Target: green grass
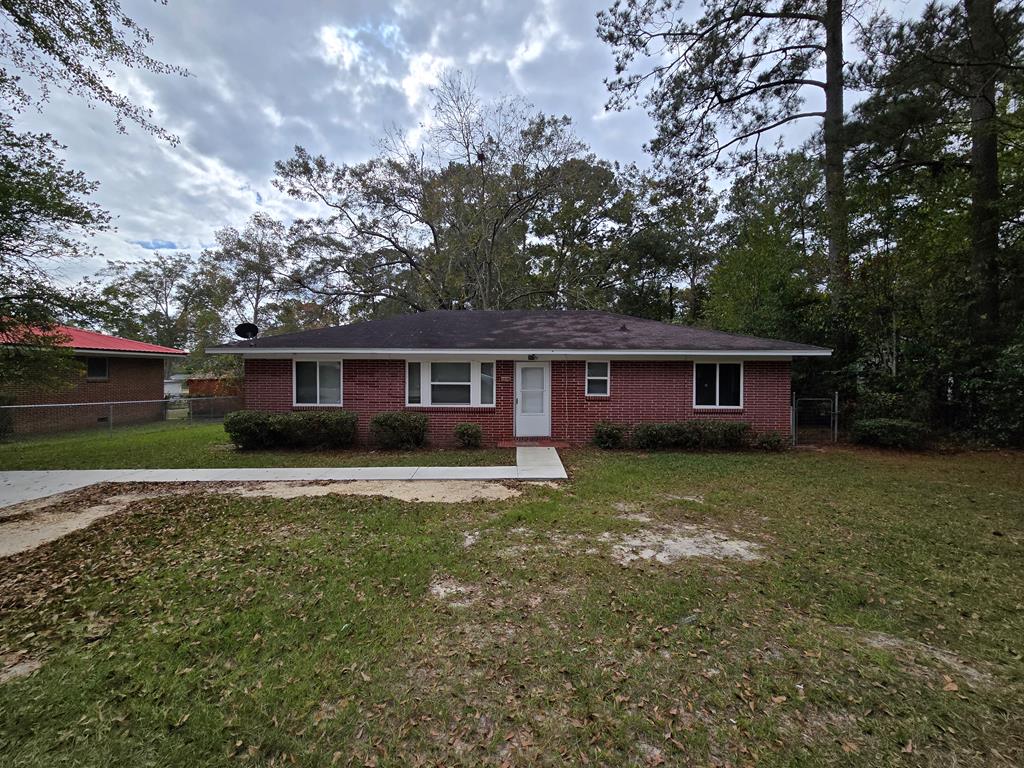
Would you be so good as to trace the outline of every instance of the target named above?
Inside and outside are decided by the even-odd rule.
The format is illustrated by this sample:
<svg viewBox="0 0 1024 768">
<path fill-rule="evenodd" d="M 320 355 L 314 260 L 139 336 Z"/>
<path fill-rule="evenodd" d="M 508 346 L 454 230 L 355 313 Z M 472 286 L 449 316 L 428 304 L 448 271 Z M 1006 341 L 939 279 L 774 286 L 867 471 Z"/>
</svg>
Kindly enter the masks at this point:
<svg viewBox="0 0 1024 768">
<path fill-rule="evenodd" d="M 32 552 L 0 561 L 0 653 L 19 651 L 43 663 L 37 674 L 0 684 L 0 764 L 5 766 L 454 765 L 550 765 L 1013 766 L 1024 764 L 1024 567 L 1024 455 L 1015 454 L 905 455 L 835 450 L 774 455 L 563 452 L 573 481 L 559 488 L 524 486 L 524 495 L 504 502 L 446 505 L 334 496 L 277 501 L 201 494 L 152 499 Z M 695 558 L 621 565 L 613 558 L 617 538 L 662 526 L 682 534 L 694 525 L 760 545 L 760 560 Z M 459 606 L 430 594 L 436 579 L 449 579 L 468 590 Z"/>
<path fill-rule="evenodd" d="M 0 443 L 0 470 L 165 468 L 296 467 L 509 465 L 515 463 L 512 450 L 442 450 L 396 451 L 355 450 L 347 451 L 237 451 L 230 443 L 221 424 L 172 424 L 120 428 L 113 431 L 83 432 Z"/>
</svg>

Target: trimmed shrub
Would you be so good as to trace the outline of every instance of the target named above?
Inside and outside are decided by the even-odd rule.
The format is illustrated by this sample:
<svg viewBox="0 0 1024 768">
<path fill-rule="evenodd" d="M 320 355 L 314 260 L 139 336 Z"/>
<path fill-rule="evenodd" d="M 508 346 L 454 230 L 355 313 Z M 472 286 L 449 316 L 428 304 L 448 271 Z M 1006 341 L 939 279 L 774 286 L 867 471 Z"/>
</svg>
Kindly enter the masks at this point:
<svg viewBox="0 0 1024 768">
<path fill-rule="evenodd" d="M 235 446 L 243 450 L 253 450 L 277 447 L 280 443 L 280 432 L 277 428 L 277 414 L 257 411 L 243 411 L 228 413 L 224 420 L 224 429 Z"/>
<path fill-rule="evenodd" d="M 768 431 L 759 433 L 754 437 L 752 443 L 753 447 L 759 450 L 767 452 L 780 452 L 786 450 L 790 441 L 777 431 Z"/>
<path fill-rule="evenodd" d="M 691 420 L 669 423 L 643 423 L 636 426 L 633 431 L 633 446 L 645 450 L 675 449 L 680 450 L 734 450 L 748 447 L 750 440 L 750 426 L 747 422 L 706 420 Z"/>
<path fill-rule="evenodd" d="M 926 444 L 928 437 L 927 427 L 922 423 L 905 419 L 879 419 L 864 419 L 854 423 L 850 433 L 851 438 L 855 443 L 885 448 L 916 449 L 922 448 Z"/>
<path fill-rule="evenodd" d="M 639 423 L 632 430 L 632 445 L 636 448 L 644 450 L 659 450 L 672 447 L 671 435 L 673 431 L 673 424 L 649 423 Z"/>
<path fill-rule="evenodd" d="M 751 428 L 748 423 L 737 421 L 726 421 L 707 420 L 684 422 L 683 424 L 691 425 L 696 431 L 699 437 L 699 448 L 703 450 L 712 449 L 736 450 L 745 448 L 749 446 L 751 437 Z"/>
<path fill-rule="evenodd" d="M 382 448 L 389 449 L 408 449 L 422 447 L 426 442 L 428 419 L 425 414 L 405 411 L 380 412 L 372 418 L 370 424 L 370 436 L 372 441 Z"/>
<path fill-rule="evenodd" d="M 303 411 L 280 414 L 276 426 L 282 447 L 302 449 L 339 449 L 351 447 L 356 442 L 357 428 L 357 417 L 356 413 L 340 410 L 329 411 Z"/>
<path fill-rule="evenodd" d="M 223 422 L 225 430 L 234 444 L 240 449 L 249 450 L 280 448 L 311 449 L 337 449 L 349 447 L 354 444 L 356 436 L 357 415 L 353 413 L 339 410 L 302 412 L 272 413 L 256 411 L 238 411 L 228 414 Z"/>
<path fill-rule="evenodd" d="M 594 443 L 599 447 L 605 449 L 618 449 L 623 447 L 626 443 L 626 429 L 624 425 L 606 421 L 602 421 L 595 424 L 594 431 Z"/>
<path fill-rule="evenodd" d="M 454 430 L 454 436 L 457 444 L 463 448 L 477 448 L 481 447 L 483 435 L 481 425 L 473 423 L 460 423 L 455 425 Z"/>
</svg>

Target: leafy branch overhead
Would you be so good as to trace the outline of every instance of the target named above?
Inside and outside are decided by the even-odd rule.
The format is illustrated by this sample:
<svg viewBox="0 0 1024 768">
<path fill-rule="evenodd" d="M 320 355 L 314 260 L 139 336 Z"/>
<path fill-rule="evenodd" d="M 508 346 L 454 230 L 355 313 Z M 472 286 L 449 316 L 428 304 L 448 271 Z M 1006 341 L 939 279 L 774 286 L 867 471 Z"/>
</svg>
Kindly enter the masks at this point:
<svg viewBox="0 0 1024 768">
<path fill-rule="evenodd" d="M 116 128 L 124 133 L 131 122 L 162 138 L 176 143 L 176 137 L 156 122 L 152 109 L 139 104 L 112 84 L 119 69 L 139 69 L 161 74 L 188 76 L 187 68 L 159 61 L 146 51 L 153 43 L 152 34 L 123 11 L 119 0 L 0 0 L 0 69 L 0 97 L 16 110 L 47 100 L 54 87 L 89 101 L 104 104 L 113 110 Z M 26 77 L 32 82 L 32 86 L 22 82 Z"/>
</svg>

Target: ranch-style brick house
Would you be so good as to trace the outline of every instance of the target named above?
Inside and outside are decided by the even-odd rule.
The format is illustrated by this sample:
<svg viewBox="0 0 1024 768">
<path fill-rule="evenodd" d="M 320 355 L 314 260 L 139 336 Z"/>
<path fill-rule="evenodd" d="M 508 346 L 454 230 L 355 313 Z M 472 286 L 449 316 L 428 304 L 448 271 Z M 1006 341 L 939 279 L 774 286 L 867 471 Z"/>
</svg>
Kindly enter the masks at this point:
<svg viewBox="0 0 1024 768">
<path fill-rule="evenodd" d="M 358 413 L 360 438 L 366 439 L 371 416 L 382 411 L 407 410 L 428 414 L 430 443 L 440 446 L 453 444 L 453 427 L 462 421 L 480 424 L 486 445 L 517 441 L 548 440 L 577 444 L 591 442 L 596 422 L 607 420 L 628 424 L 696 419 L 746 420 L 754 430 L 790 434 L 790 363 L 795 356 L 830 356 L 826 348 L 684 326 L 597 311 L 428 311 L 426 312 L 256 339 L 208 349 L 209 353 L 241 355 L 244 359 L 246 409 L 278 412 L 322 408 L 341 408 Z"/>
<path fill-rule="evenodd" d="M 14 405 L 74 406 L 63 408 L 54 407 L 12 410 L 13 430 L 19 433 L 59 431 L 92 427 L 106 422 L 110 412 L 109 403 L 116 402 L 118 423 L 139 423 L 163 418 L 164 377 L 167 361 L 188 356 L 186 351 L 69 326 L 58 326 L 55 330 L 59 338 L 57 345 L 71 350 L 79 365 L 60 386 L 47 388 L 26 384 L 2 394 L 13 396 Z"/>
</svg>

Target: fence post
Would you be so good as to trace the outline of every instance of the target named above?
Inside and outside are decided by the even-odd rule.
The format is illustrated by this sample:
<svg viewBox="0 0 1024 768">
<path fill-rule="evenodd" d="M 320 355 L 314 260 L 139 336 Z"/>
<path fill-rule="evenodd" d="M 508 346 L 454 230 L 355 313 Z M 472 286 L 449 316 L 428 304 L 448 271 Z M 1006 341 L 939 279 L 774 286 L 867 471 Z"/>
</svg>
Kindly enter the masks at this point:
<svg viewBox="0 0 1024 768">
<path fill-rule="evenodd" d="M 114 408 L 114 404 L 110 402 L 108 412 L 108 432 L 112 434 L 113 428 Z"/>
<path fill-rule="evenodd" d="M 834 393 L 833 418 L 833 442 L 838 443 L 839 408 L 839 394 L 836 390 Z"/>
<path fill-rule="evenodd" d="M 797 428 L 798 424 L 797 409 L 797 395 L 794 390 L 791 394 L 791 441 L 794 446 L 797 444 Z"/>
</svg>

